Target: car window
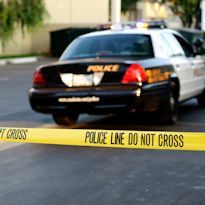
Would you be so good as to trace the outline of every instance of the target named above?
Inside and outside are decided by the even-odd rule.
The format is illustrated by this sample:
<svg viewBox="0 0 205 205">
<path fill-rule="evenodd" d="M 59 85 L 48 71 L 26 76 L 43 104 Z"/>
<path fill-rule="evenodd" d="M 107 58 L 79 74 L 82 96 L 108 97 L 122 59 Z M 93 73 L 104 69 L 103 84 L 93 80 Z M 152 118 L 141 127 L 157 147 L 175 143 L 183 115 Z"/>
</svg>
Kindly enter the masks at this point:
<svg viewBox="0 0 205 205">
<path fill-rule="evenodd" d="M 190 44 L 192 44 L 198 39 L 203 39 L 203 33 L 201 32 L 202 33 L 192 31 L 190 30 L 191 31 L 186 31 L 182 30 L 178 29 L 180 30 L 177 30 L 180 34 L 186 38 Z"/>
<path fill-rule="evenodd" d="M 195 56 L 194 55 L 194 53 L 192 48 L 190 44 L 181 37 L 179 35 L 175 35 L 174 33 L 175 38 L 177 39 L 184 51 L 186 56 L 189 57 Z"/>
<path fill-rule="evenodd" d="M 162 35 L 161 33 L 162 39 L 163 37 L 166 42 L 167 47 L 169 47 L 169 56 L 171 57 L 180 56 L 184 56 L 185 54 L 180 44 L 177 40 L 172 34 L 167 32 L 168 33 L 162 33 Z"/>
<path fill-rule="evenodd" d="M 73 59 L 78 58 L 101 57 L 140 57 L 144 58 L 149 57 L 154 57 L 152 45 L 150 36 L 148 35 L 134 34 L 117 34 L 115 35 L 106 35 L 87 37 L 82 37 L 77 39 L 69 46 L 68 47 L 64 53 L 61 58 L 61 60 Z"/>
</svg>

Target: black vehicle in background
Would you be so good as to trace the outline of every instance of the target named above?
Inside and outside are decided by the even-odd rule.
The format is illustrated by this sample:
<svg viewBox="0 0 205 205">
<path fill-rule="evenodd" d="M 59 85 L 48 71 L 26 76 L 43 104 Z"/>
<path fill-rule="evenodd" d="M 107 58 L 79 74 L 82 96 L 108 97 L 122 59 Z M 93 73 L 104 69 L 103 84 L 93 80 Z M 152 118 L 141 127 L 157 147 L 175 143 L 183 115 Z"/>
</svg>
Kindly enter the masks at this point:
<svg viewBox="0 0 205 205">
<path fill-rule="evenodd" d="M 203 31 L 197 29 L 187 28 L 182 28 L 178 29 L 174 29 L 177 31 L 187 39 L 189 43 L 193 46 L 193 49 L 197 52 L 195 53 L 201 54 L 205 54 L 205 33 L 204 35 Z"/>
</svg>

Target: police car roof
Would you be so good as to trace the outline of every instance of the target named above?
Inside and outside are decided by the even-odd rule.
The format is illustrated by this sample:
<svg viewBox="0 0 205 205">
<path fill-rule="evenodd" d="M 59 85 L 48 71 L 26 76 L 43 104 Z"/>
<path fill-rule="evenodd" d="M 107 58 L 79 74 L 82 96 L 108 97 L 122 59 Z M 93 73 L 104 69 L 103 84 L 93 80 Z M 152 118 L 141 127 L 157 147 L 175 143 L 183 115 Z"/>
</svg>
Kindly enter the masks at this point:
<svg viewBox="0 0 205 205">
<path fill-rule="evenodd" d="M 167 31 L 173 32 L 172 30 L 168 29 L 151 29 L 147 28 L 149 29 L 133 28 L 124 28 L 121 30 L 111 30 L 111 29 L 109 30 L 97 31 L 86 34 L 85 34 L 79 37 L 85 37 L 102 36 L 106 35 L 123 34 L 139 34 L 150 35 L 156 33 L 160 33 L 166 30 Z"/>
</svg>

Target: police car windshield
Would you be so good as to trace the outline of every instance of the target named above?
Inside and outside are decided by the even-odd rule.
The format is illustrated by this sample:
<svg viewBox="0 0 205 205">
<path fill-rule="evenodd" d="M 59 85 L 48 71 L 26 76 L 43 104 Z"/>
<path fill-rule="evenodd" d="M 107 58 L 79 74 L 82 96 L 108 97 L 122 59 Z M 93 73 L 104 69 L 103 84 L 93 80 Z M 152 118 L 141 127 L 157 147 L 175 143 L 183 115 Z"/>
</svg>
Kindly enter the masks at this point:
<svg viewBox="0 0 205 205">
<path fill-rule="evenodd" d="M 104 58 L 116 58 L 114 57 L 121 58 L 147 58 L 154 57 L 152 45 L 151 40 L 149 35 L 135 34 L 117 34 L 113 35 L 106 35 L 85 37 L 81 37 L 75 40 L 71 43 L 63 54 L 60 60 L 65 60 L 83 58 L 97 58 L 95 57 Z"/>
</svg>

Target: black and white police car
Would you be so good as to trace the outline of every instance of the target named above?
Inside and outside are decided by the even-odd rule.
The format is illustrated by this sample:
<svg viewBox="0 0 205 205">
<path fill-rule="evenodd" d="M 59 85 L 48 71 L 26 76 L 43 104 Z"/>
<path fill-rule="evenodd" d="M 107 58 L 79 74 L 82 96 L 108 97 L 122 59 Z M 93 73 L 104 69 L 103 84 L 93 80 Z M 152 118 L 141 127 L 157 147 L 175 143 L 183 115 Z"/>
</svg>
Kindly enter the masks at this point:
<svg viewBox="0 0 205 205">
<path fill-rule="evenodd" d="M 33 109 L 38 112 L 51 114 L 58 125 L 69 125 L 75 122 L 81 113 L 98 114 L 145 111 L 158 112 L 159 119 L 167 123 L 174 124 L 177 118 L 178 103 L 197 96 L 199 106 L 205 106 L 205 64 L 201 57 L 195 54 L 191 46 L 180 34 L 175 31 L 167 29 L 163 29 L 125 28 L 120 25 L 114 25 L 110 30 L 93 32 L 79 37 L 72 42 L 65 51 L 57 63 L 40 66 L 35 72 L 33 78 L 33 87 L 29 92 L 30 103 Z"/>
</svg>

